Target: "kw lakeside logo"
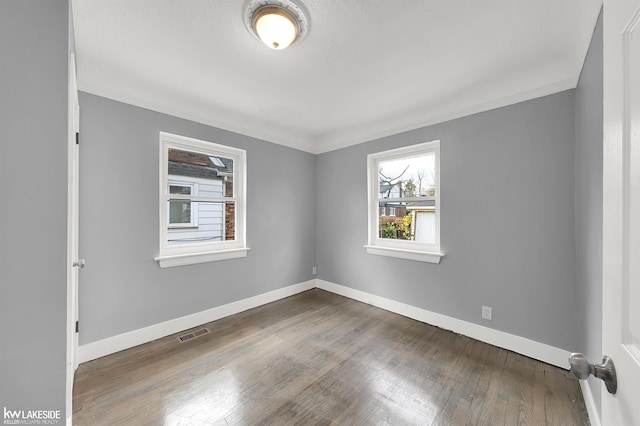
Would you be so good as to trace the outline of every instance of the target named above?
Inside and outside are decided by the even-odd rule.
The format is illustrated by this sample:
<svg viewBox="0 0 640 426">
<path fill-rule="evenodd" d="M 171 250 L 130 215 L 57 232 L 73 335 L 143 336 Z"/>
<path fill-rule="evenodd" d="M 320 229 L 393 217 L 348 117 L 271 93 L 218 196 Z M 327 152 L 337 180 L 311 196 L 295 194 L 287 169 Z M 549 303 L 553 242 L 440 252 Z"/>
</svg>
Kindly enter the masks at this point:
<svg viewBox="0 0 640 426">
<path fill-rule="evenodd" d="M 8 425 L 40 424 L 58 424 L 60 420 L 61 414 L 60 410 L 10 410 L 4 407 L 4 419 L 3 424 Z"/>
</svg>

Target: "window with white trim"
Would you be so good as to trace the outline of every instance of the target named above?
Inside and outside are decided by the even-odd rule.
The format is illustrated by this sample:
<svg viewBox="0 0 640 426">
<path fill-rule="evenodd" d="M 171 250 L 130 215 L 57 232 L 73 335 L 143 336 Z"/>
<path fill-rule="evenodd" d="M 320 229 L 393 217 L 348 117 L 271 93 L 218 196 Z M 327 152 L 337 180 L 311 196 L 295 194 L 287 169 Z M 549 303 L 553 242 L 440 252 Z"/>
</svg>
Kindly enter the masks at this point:
<svg viewBox="0 0 640 426">
<path fill-rule="evenodd" d="M 246 201 L 246 151 L 201 140 L 160 132 L 160 233 L 159 255 L 155 258 L 163 268 L 168 267 L 245 257 L 247 251 L 245 235 Z"/>
<path fill-rule="evenodd" d="M 199 210 L 197 202 L 181 199 L 171 199 L 168 204 L 168 224 L 169 228 L 198 227 L 198 214 Z M 183 182 L 169 181 L 169 194 L 194 195 L 198 195 L 197 188 L 197 184 L 192 182 Z"/>
<path fill-rule="evenodd" d="M 434 263 L 439 263 L 444 254 L 440 250 L 440 185 L 439 172 L 440 154 L 439 141 L 429 142 L 368 155 L 367 163 L 368 183 L 368 221 L 369 231 L 367 249 L 368 253 Z"/>
</svg>

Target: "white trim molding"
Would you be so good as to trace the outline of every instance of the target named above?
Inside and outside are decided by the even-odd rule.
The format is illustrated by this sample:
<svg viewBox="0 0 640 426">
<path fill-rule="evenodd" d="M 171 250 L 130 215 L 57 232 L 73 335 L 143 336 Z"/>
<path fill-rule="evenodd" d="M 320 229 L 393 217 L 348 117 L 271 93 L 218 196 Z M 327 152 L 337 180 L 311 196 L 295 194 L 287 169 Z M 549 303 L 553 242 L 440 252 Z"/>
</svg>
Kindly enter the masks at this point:
<svg viewBox="0 0 640 426">
<path fill-rule="evenodd" d="M 546 85 L 526 90 L 510 95 L 489 99 L 467 99 L 444 106 L 443 105 L 419 107 L 409 113 L 393 117 L 363 126 L 357 126 L 310 137 L 307 143 L 313 147 L 313 153 L 320 154 L 367 142 L 434 125 L 520 103 L 576 88 L 579 74 L 575 76 Z"/>
<path fill-rule="evenodd" d="M 601 422 L 593 395 L 588 380 L 581 380 L 579 381 L 584 400 L 585 405 L 588 413 L 589 420 L 592 426 L 601 426 Z"/>
<path fill-rule="evenodd" d="M 569 352 L 549 345 L 440 314 L 341 285 L 319 279 L 314 279 L 305 282 L 289 286 L 217 307 L 97 341 L 79 346 L 77 355 L 80 363 L 89 361 L 126 349 L 248 310 L 269 303 L 312 289 L 317 288 L 359 301 L 397 314 L 464 335 L 468 337 L 518 353 L 567 370 Z M 592 424 L 600 425 L 593 420 L 598 418 L 589 387 L 581 384 Z"/>
<path fill-rule="evenodd" d="M 400 258 L 403 259 L 420 261 L 438 264 L 444 255 L 444 253 L 401 249 L 396 248 L 382 247 L 370 245 L 363 246 L 367 249 L 367 253 L 377 255 Z"/>
<path fill-rule="evenodd" d="M 248 310 L 266 304 L 306 291 L 316 287 L 315 279 L 289 286 L 206 310 L 125 333 L 79 346 L 77 355 L 80 363 L 86 362 L 123 350 L 161 338 L 175 333 L 195 327 Z"/>
<path fill-rule="evenodd" d="M 444 255 L 440 251 L 440 140 L 427 142 L 369 154 L 367 160 L 368 241 L 365 247 L 370 254 L 434 263 L 438 264 Z M 387 162 L 402 162 L 406 165 L 404 173 L 414 164 L 416 160 L 420 160 L 420 164 L 413 167 L 422 167 L 432 172 L 434 194 L 420 193 L 406 196 L 401 188 L 394 194 L 390 188 L 385 197 L 381 192 L 381 180 L 383 164 Z M 408 239 L 400 239 L 381 237 L 380 233 L 382 220 L 380 208 L 383 205 L 385 210 L 389 204 L 406 207 L 407 212 L 405 218 L 409 217 L 413 218 L 411 228 L 416 235 Z M 418 222 L 416 212 L 421 210 L 418 206 L 434 211 L 433 236 L 433 241 L 424 241 L 417 237 L 416 227 Z M 389 182 L 391 188 L 404 182 L 400 180 L 393 183 Z M 411 170 L 405 179 L 415 179 Z M 414 213 L 409 214 L 412 203 L 414 207 Z M 422 203 L 426 202 L 434 203 L 427 205 Z"/>
<path fill-rule="evenodd" d="M 154 260 L 158 262 L 161 268 L 180 266 L 217 261 L 227 260 L 246 257 L 249 248 L 239 248 L 237 249 L 220 250 L 211 252 L 191 253 L 174 255 L 160 256 L 155 257 Z"/>
<path fill-rule="evenodd" d="M 440 314 L 382 297 L 348 287 L 326 281 L 317 279 L 317 287 L 324 290 L 372 305 L 397 314 L 464 335 L 468 337 L 524 355 L 567 370 L 569 368 L 568 361 L 570 353 L 565 350 L 518 336 Z"/>
<path fill-rule="evenodd" d="M 246 150 L 160 131 L 159 139 L 159 255 L 154 258 L 163 268 L 246 257 L 248 249 L 246 242 L 246 169 L 247 160 Z M 221 224 L 222 234 L 216 236 L 223 240 L 202 242 L 189 242 L 173 245 L 170 241 L 172 227 L 169 220 L 171 200 L 184 200 L 191 204 L 192 212 L 191 223 L 179 225 L 197 226 L 193 214 L 197 209 L 198 202 L 231 203 L 235 206 L 234 238 L 230 240 L 225 239 L 224 229 L 225 223 Z M 231 196 L 226 195 L 226 185 L 221 183 L 221 195 L 204 195 L 198 191 L 198 186 L 207 181 L 177 174 L 169 175 L 170 155 L 171 150 L 183 151 L 203 156 L 227 158 L 232 161 L 232 172 L 217 173 L 217 179 L 223 179 L 232 186 Z M 170 186 L 175 185 L 191 186 L 192 190 L 190 194 L 171 194 Z M 229 176 L 233 177 L 231 181 L 226 181 Z"/>
<path fill-rule="evenodd" d="M 98 79 L 88 80 L 79 79 L 79 89 L 84 92 L 160 113 L 184 119 L 314 154 L 322 154 L 358 144 L 492 110 L 576 88 L 579 73 L 574 76 L 546 85 L 529 89 L 510 95 L 488 99 L 468 99 L 443 107 L 443 105 L 418 107 L 409 114 L 403 114 L 373 123 L 349 127 L 320 134 L 312 134 L 302 129 L 293 129 L 277 125 L 270 121 L 235 113 L 206 101 L 195 103 L 193 99 L 169 97 L 147 91 L 132 91 L 121 85 L 106 84 Z"/>
</svg>

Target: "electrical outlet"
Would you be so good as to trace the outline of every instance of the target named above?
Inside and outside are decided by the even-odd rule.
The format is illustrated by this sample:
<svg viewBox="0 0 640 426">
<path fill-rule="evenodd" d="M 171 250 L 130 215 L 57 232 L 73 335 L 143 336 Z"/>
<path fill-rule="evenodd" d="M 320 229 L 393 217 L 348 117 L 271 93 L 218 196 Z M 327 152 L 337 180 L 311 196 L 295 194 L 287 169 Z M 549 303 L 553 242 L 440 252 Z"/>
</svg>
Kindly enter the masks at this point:
<svg viewBox="0 0 640 426">
<path fill-rule="evenodd" d="M 315 265 L 313 268 L 312 266 L 312 275 L 316 275 L 317 273 L 317 269 Z"/>
<path fill-rule="evenodd" d="M 488 320 L 492 320 L 492 307 L 482 306 L 482 318 Z"/>
</svg>

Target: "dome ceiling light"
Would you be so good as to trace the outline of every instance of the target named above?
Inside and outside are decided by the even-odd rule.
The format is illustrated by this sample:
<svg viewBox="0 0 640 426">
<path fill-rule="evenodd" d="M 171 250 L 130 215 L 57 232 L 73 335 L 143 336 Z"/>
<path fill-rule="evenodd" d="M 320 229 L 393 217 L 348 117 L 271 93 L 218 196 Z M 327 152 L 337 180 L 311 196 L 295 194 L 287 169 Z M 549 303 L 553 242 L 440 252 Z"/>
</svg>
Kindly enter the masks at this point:
<svg viewBox="0 0 640 426">
<path fill-rule="evenodd" d="M 289 0 L 251 0 L 247 6 L 244 17 L 245 25 L 252 34 L 270 48 L 277 50 L 281 50 L 286 48 L 292 44 L 303 39 L 308 32 L 309 26 L 308 21 L 301 7 Z"/>
</svg>

